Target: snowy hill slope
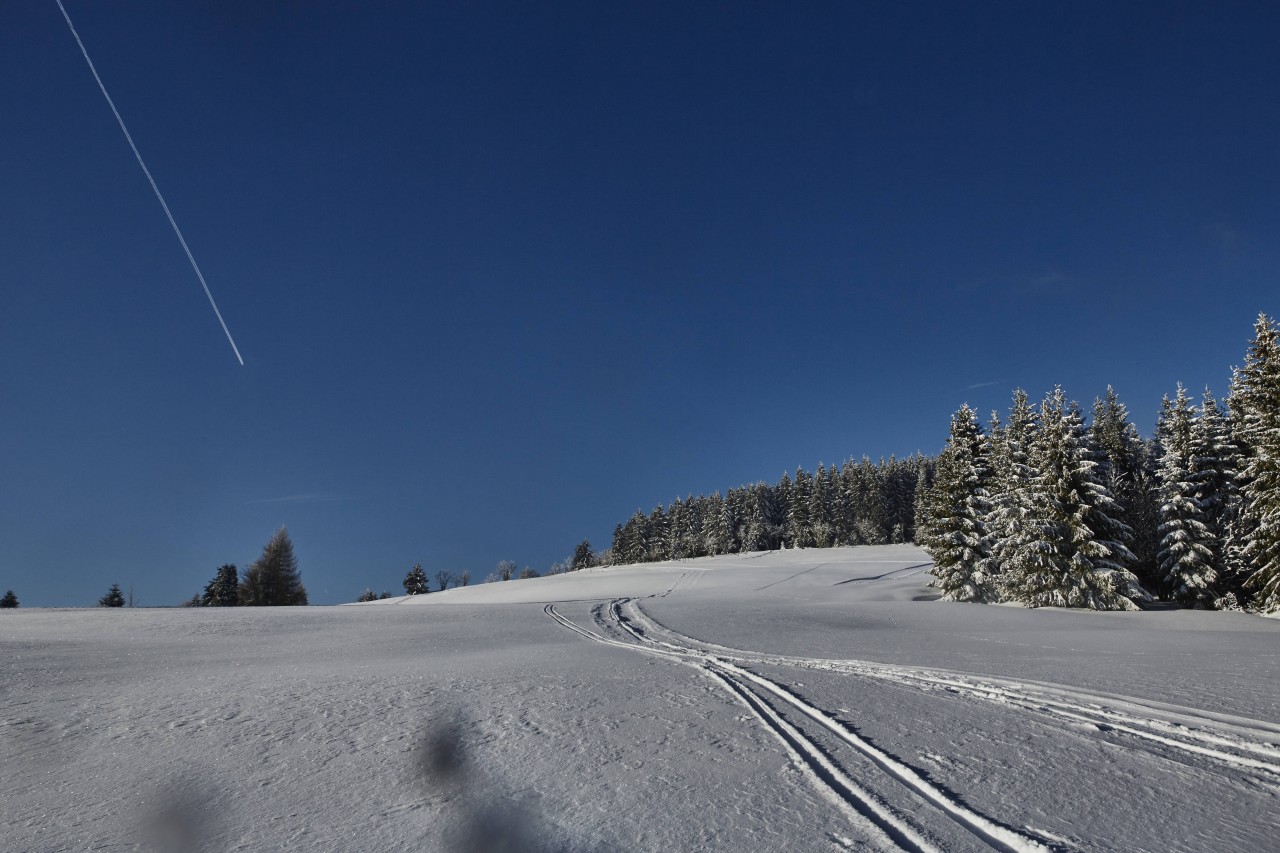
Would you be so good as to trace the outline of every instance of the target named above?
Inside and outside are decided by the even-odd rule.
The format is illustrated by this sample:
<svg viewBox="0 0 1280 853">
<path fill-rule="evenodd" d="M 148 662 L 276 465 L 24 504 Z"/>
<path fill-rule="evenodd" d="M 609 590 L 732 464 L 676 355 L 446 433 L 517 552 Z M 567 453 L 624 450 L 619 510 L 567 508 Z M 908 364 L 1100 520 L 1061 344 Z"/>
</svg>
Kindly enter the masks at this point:
<svg viewBox="0 0 1280 853">
<path fill-rule="evenodd" d="M 156 849 L 935 850 L 1261 850 L 1274 843 L 1280 788 L 1280 623 L 1241 615 L 1179 611 L 1101 614 L 944 603 L 927 587 L 927 557 L 910 545 L 757 554 L 615 568 L 473 587 L 355 607 L 209 610 L 13 611 L 0 615 L 0 837 L 15 850 L 125 849 L 140 840 Z"/>
</svg>

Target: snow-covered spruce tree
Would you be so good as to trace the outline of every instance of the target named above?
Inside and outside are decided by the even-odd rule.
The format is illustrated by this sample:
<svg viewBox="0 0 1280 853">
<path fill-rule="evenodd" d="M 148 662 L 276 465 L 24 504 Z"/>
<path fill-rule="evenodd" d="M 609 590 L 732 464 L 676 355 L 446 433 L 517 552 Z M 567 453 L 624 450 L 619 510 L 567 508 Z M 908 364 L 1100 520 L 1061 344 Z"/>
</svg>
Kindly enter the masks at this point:
<svg viewBox="0 0 1280 853">
<path fill-rule="evenodd" d="M 1232 544 L 1248 575 L 1247 585 L 1258 608 L 1265 612 L 1280 611 L 1280 333 L 1267 315 L 1260 315 L 1255 325 L 1255 336 L 1247 351 L 1244 365 L 1236 371 L 1228 401 L 1237 442 L 1244 454 L 1239 487 L 1241 499 L 1239 517 L 1233 520 Z"/>
<path fill-rule="evenodd" d="M 595 562 L 595 557 L 589 540 L 584 540 L 577 545 L 571 560 L 571 570 L 576 571 L 591 567 Z"/>
<path fill-rule="evenodd" d="M 624 548 L 624 526 L 620 523 L 615 525 L 615 529 L 613 533 L 610 546 L 607 552 L 607 558 L 604 564 L 611 565 L 622 562 L 622 555 Z"/>
<path fill-rule="evenodd" d="M 790 490 L 786 513 L 786 540 L 789 547 L 801 548 L 812 546 L 812 539 L 809 515 L 809 499 L 812 483 L 811 475 L 801 467 L 797 467 L 795 479 Z"/>
<path fill-rule="evenodd" d="M 301 581 L 291 541 L 285 527 L 280 527 L 265 546 L 262 555 L 245 572 L 239 588 L 240 604 L 246 606 L 283 606 L 304 605 L 308 603 L 306 590 Z"/>
<path fill-rule="evenodd" d="M 834 533 L 831 522 L 831 486 L 825 465 L 820 461 L 811 485 L 807 510 L 811 540 L 814 547 L 830 547 L 834 541 Z"/>
<path fill-rule="evenodd" d="M 928 510 L 922 545 L 933 561 L 934 586 L 941 589 L 947 600 L 985 602 L 996 599 L 994 580 L 983 573 L 982 566 L 989 554 L 989 544 L 983 520 L 987 514 L 990 473 L 983 436 L 974 411 L 966 404 L 954 414 L 946 445 L 939 459 L 934 483 L 927 497 Z"/>
<path fill-rule="evenodd" d="M 851 494 L 856 543 L 874 545 L 887 543 L 889 531 L 887 523 L 888 515 L 881 473 L 868 457 L 864 455 L 855 469 L 855 484 Z"/>
<path fill-rule="evenodd" d="M 1193 473 L 1193 425 L 1195 413 L 1183 387 L 1179 383 L 1176 398 L 1168 413 L 1164 431 L 1166 438 L 1158 471 L 1160 507 L 1160 545 L 1158 556 L 1163 585 L 1169 590 L 1173 599 L 1187 606 L 1209 607 L 1216 596 L 1213 589 L 1217 579 L 1212 533 L 1206 523 Z"/>
<path fill-rule="evenodd" d="M 912 497 L 916 477 L 913 459 L 899 460 L 892 454 L 886 466 L 882 466 L 881 482 L 884 507 L 886 511 L 885 526 L 889 542 L 896 544 L 907 541 L 911 535 L 913 526 L 912 510 Z"/>
<path fill-rule="evenodd" d="M 1197 496 L 1205 515 L 1206 524 L 1219 540 L 1224 539 L 1227 518 L 1238 498 L 1236 485 L 1239 475 L 1239 453 L 1232 440 L 1226 415 L 1210 390 L 1206 387 L 1198 413 L 1193 423 L 1191 441 L 1193 479 L 1197 486 Z"/>
<path fill-rule="evenodd" d="M 620 564 L 637 564 L 646 561 L 649 546 L 648 519 L 642 511 L 637 510 L 624 526 L 623 533 L 623 543 L 620 555 Z"/>
<path fill-rule="evenodd" d="M 923 466 L 918 470 L 913 497 L 914 523 L 912 542 L 917 545 L 923 545 L 923 537 L 927 526 L 928 496 L 933 480 L 934 466 Z"/>
<path fill-rule="evenodd" d="M 365 603 L 378 600 L 377 594 L 370 588 L 366 587 L 356 599 L 356 603 Z"/>
<path fill-rule="evenodd" d="M 773 547 L 770 535 L 770 526 L 768 516 L 768 499 L 764 492 L 767 487 L 758 482 L 749 492 L 741 545 L 741 552 L 751 552 L 767 550 Z"/>
<path fill-rule="evenodd" d="M 19 602 L 15 594 L 12 590 L 7 590 L 4 595 L 0 599 L 0 609 L 15 609 L 19 607 Z"/>
<path fill-rule="evenodd" d="M 666 540 L 659 559 L 664 560 L 678 560 L 686 555 L 683 549 L 682 529 L 685 523 L 686 507 L 684 501 L 677 497 L 669 506 L 666 512 Z"/>
<path fill-rule="evenodd" d="M 1069 402 L 1059 387 L 1041 403 L 1038 431 L 1030 452 L 1030 463 L 1035 472 L 1030 484 L 1027 506 L 1029 514 L 1022 533 L 1011 543 L 1002 567 L 1007 576 L 1006 589 L 1015 599 L 1031 607 L 1048 606 L 1079 607 L 1102 610 L 1138 609 L 1134 601 L 1150 597 L 1121 562 L 1133 557 L 1121 542 L 1098 539 L 1095 530 L 1113 524 L 1094 517 L 1114 512 L 1114 500 L 1098 478 L 1097 465 L 1088 446 L 1079 406 Z"/>
<path fill-rule="evenodd" d="M 1218 571 L 1218 591 L 1220 596 L 1214 606 L 1220 609 L 1237 609 L 1247 597 L 1244 584 L 1248 576 L 1241 571 L 1241 561 L 1232 558 L 1229 537 L 1232 521 L 1240 510 L 1240 498 L 1237 486 L 1240 474 L 1240 455 L 1232 437 L 1227 415 L 1207 387 L 1192 429 L 1192 479 L 1196 486 L 1196 496 L 1204 515 L 1204 521 L 1211 534 L 1214 564 Z"/>
<path fill-rule="evenodd" d="M 1156 499 L 1155 465 L 1147 444 L 1141 437 L 1114 389 L 1108 385 L 1105 399 L 1095 399 L 1092 422 L 1089 429 L 1090 444 L 1097 453 L 1100 480 L 1111 492 L 1116 502 L 1115 520 L 1130 529 L 1120 537 L 1135 556 L 1129 567 L 1147 589 L 1155 589 L 1161 577 L 1157 564 L 1159 515 Z"/>
<path fill-rule="evenodd" d="M 113 583 L 107 593 L 97 601 L 99 607 L 122 608 L 125 604 L 125 600 L 118 583 Z"/>
<path fill-rule="evenodd" d="M 429 581 L 427 576 L 420 564 L 415 564 L 409 571 L 403 581 L 403 586 L 406 594 L 412 596 L 421 594 L 425 594 L 429 592 Z"/>
<path fill-rule="evenodd" d="M 1015 389 L 1008 422 L 992 439 L 993 471 L 989 509 L 985 522 L 991 544 L 986 573 L 996 577 L 999 596 L 1001 600 L 1017 598 L 1010 589 L 1014 581 L 1036 564 L 1036 559 L 1043 556 L 1037 549 L 1039 529 L 1034 524 L 1034 513 L 1032 507 L 1034 471 L 1030 463 L 1030 450 L 1037 438 L 1038 417 L 1024 390 Z"/>
<path fill-rule="evenodd" d="M 707 512 L 708 516 L 703 526 L 704 542 L 704 550 L 710 555 L 716 555 L 728 553 L 728 544 L 731 537 L 731 522 L 726 510 L 726 503 L 718 490 L 708 500 Z"/>
</svg>

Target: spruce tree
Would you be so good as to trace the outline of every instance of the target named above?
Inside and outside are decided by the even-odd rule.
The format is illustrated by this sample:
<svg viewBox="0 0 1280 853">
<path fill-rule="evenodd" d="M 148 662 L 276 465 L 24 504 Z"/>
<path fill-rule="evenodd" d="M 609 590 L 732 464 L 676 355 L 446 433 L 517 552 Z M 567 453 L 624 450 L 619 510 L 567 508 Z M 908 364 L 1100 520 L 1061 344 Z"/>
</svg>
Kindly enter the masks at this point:
<svg viewBox="0 0 1280 853">
<path fill-rule="evenodd" d="M 742 537 L 741 552 L 753 552 L 767 550 L 772 547 L 769 534 L 770 527 L 763 484 L 758 483 L 750 490 L 747 513 Z"/>
<path fill-rule="evenodd" d="M 1187 606 L 1209 607 L 1215 597 L 1213 587 L 1217 579 L 1212 535 L 1206 523 L 1193 472 L 1193 427 L 1196 417 L 1184 388 L 1179 383 L 1176 398 L 1167 414 L 1164 428 L 1165 442 L 1159 468 L 1160 528 L 1161 538 L 1158 559 L 1164 587 L 1169 590 L 1173 599 Z"/>
<path fill-rule="evenodd" d="M 875 545 L 887 543 L 889 536 L 888 510 L 884 492 L 881 472 L 882 464 L 879 469 L 867 456 L 863 456 L 857 467 L 857 504 L 854 509 L 855 519 L 855 531 L 859 542 L 863 544 Z"/>
<path fill-rule="evenodd" d="M 1155 588 L 1160 578 L 1157 566 L 1157 553 L 1159 546 L 1159 520 L 1156 502 L 1155 468 L 1146 444 L 1129 418 L 1127 408 L 1119 399 L 1113 387 L 1108 386 L 1105 399 L 1096 399 L 1089 434 L 1090 444 L 1097 454 L 1098 475 L 1101 482 L 1112 494 L 1117 504 L 1113 519 L 1121 524 L 1119 539 L 1129 547 L 1134 556 L 1130 568 L 1142 584 Z"/>
<path fill-rule="evenodd" d="M 820 462 L 814 476 L 809 497 L 808 515 L 811 539 L 814 546 L 822 548 L 830 547 L 834 542 L 834 532 L 832 522 L 832 494 L 833 490 L 829 475 L 824 463 Z"/>
<path fill-rule="evenodd" d="M 1201 507 L 1210 534 L 1215 566 L 1218 572 L 1217 588 L 1221 597 L 1214 606 L 1237 609 L 1246 596 L 1244 585 L 1247 578 L 1230 549 L 1230 532 L 1233 520 L 1239 510 L 1240 498 L 1237 486 L 1240 476 L 1240 455 L 1232 437 L 1230 425 L 1225 412 L 1207 387 L 1204 392 L 1198 416 L 1193 423 L 1192 438 L 1192 479 L 1196 487 L 1195 496 Z"/>
<path fill-rule="evenodd" d="M 571 560 L 571 569 L 574 571 L 579 571 L 593 565 L 595 557 L 589 541 L 585 539 L 577 545 Z"/>
<path fill-rule="evenodd" d="M 4 595 L 0 599 L 0 609 L 15 609 L 19 607 L 19 602 L 15 594 L 12 590 L 7 590 Z"/>
<path fill-rule="evenodd" d="M 611 545 L 607 554 L 609 558 L 609 563 L 616 564 L 623 562 L 622 555 L 624 551 L 624 526 L 620 523 L 615 525 L 615 529 L 612 536 Z"/>
<path fill-rule="evenodd" d="M 681 559 L 689 555 L 684 547 L 685 543 L 683 532 L 686 525 L 687 508 L 685 502 L 677 497 L 669 507 L 666 515 L 667 539 L 665 551 L 659 559 L 672 560 Z"/>
<path fill-rule="evenodd" d="M 812 486 L 811 475 L 801 467 L 797 467 L 794 482 L 790 490 L 786 513 L 787 541 L 789 546 L 797 548 L 810 547 L 812 543 L 812 535 L 809 516 L 809 499 Z"/>
<path fill-rule="evenodd" d="M 239 589 L 240 604 L 247 606 L 287 606 L 304 605 L 308 603 L 306 590 L 301 581 L 291 541 L 285 527 L 280 527 L 264 547 L 261 557 L 246 570 Z"/>
<path fill-rule="evenodd" d="M 125 600 L 118 584 L 114 582 L 107 593 L 97 601 L 99 607 L 122 608 L 125 604 Z"/>
<path fill-rule="evenodd" d="M 1133 599 L 1146 599 L 1147 594 L 1121 562 L 1132 557 L 1123 543 L 1098 538 L 1096 530 L 1110 528 L 1115 522 L 1109 516 L 1116 506 L 1108 490 L 1100 483 L 1079 410 L 1058 388 L 1041 403 L 1037 436 L 1029 456 L 1034 473 L 1029 489 L 1026 526 L 1012 546 L 1003 567 L 1009 575 L 1006 589 L 1017 600 L 1029 606 L 1083 607 L 1098 610 L 1137 609 Z"/>
<path fill-rule="evenodd" d="M 1040 558 L 1038 530 L 1032 505 L 1035 471 L 1030 462 L 1031 449 L 1038 438 L 1038 417 L 1024 390 L 1015 389 L 1008 422 L 992 440 L 993 470 L 990 507 L 985 523 L 991 540 L 989 561 L 985 572 L 995 578 L 1000 599 L 1016 598 L 1010 588 L 1022 574 L 1035 568 Z"/>
<path fill-rule="evenodd" d="M 928 500 L 929 490 L 932 484 L 933 466 L 921 466 L 917 472 L 916 481 L 913 496 L 913 505 L 914 525 L 912 542 L 917 545 L 923 545 L 928 515 Z"/>
<path fill-rule="evenodd" d="M 207 584 L 199 602 L 200 606 L 211 607 L 220 607 L 235 606 L 239 603 L 238 598 L 238 592 L 239 580 L 237 567 L 232 564 L 225 564 L 220 567 L 212 580 Z"/>
<path fill-rule="evenodd" d="M 670 545 L 668 520 L 664 507 L 658 503 L 647 517 L 646 530 L 648 548 L 642 560 L 650 562 L 657 562 L 667 559 Z"/>
<path fill-rule="evenodd" d="M 406 594 L 412 596 L 421 594 L 425 594 L 429 592 L 429 581 L 427 576 L 420 564 L 415 564 L 409 571 L 403 581 L 403 585 Z"/>
<path fill-rule="evenodd" d="M 643 512 L 637 510 L 624 526 L 622 547 L 619 556 L 619 564 L 637 564 L 645 561 L 647 557 L 648 545 L 648 522 Z"/>
<path fill-rule="evenodd" d="M 939 459 L 935 480 L 928 497 L 927 523 L 924 528 L 923 546 L 933 560 L 934 586 L 941 588 L 945 599 L 956 601 L 986 602 L 996 599 L 994 580 L 983 573 L 982 565 L 989 555 L 989 542 L 983 521 L 988 509 L 989 464 L 984 446 L 985 442 L 974 411 L 966 404 L 953 415 L 947 443 Z"/>
<path fill-rule="evenodd" d="M 1256 605 L 1265 612 L 1280 610 L 1280 333 L 1267 315 L 1260 315 L 1255 325 L 1255 336 L 1247 351 L 1244 365 L 1236 371 L 1228 401 L 1238 442 L 1244 454 L 1240 483 L 1240 512 L 1233 525 L 1232 536 L 1235 551 L 1249 576 L 1247 584 Z"/>
</svg>

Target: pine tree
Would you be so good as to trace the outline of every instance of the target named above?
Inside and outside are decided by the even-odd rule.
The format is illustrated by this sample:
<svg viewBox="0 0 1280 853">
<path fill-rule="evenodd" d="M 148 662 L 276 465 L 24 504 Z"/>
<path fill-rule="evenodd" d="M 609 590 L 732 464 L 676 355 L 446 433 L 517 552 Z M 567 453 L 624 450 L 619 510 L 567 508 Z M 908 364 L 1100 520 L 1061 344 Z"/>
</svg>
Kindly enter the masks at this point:
<svg viewBox="0 0 1280 853">
<path fill-rule="evenodd" d="M 637 564 L 646 561 L 649 546 L 648 535 L 648 521 L 643 512 L 637 510 L 624 526 L 623 535 L 623 545 L 619 555 L 621 564 Z"/>
<path fill-rule="evenodd" d="M 794 482 L 790 490 L 786 512 L 787 536 L 788 546 L 796 548 L 810 547 L 812 543 L 812 535 L 809 516 L 809 499 L 812 483 L 811 475 L 801 467 L 797 467 Z"/>
<path fill-rule="evenodd" d="M 813 479 L 809 497 L 808 514 L 811 539 L 814 546 L 822 548 L 831 547 L 835 538 L 832 524 L 831 497 L 833 491 L 828 472 L 823 463 L 820 461 Z"/>
<path fill-rule="evenodd" d="M 211 607 L 220 607 L 235 606 L 239 603 L 238 596 L 238 590 L 239 580 L 237 567 L 233 564 L 225 564 L 220 567 L 212 580 L 207 584 L 199 602 L 200 606 Z"/>
<path fill-rule="evenodd" d="M 858 467 L 861 484 L 862 505 L 858 510 L 857 531 L 860 541 L 866 544 L 875 545 L 883 544 L 889 541 L 888 510 L 882 477 L 883 459 L 878 467 L 868 457 L 864 455 Z"/>
<path fill-rule="evenodd" d="M 1244 455 L 1240 481 L 1240 513 L 1234 522 L 1231 536 L 1235 553 L 1249 575 L 1247 585 L 1253 594 L 1256 605 L 1265 612 L 1280 610 L 1280 333 L 1267 315 L 1260 315 L 1255 325 L 1255 336 L 1247 351 L 1244 365 L 1236 371 L 1228 402 L 1238 442 Z"/>
<path fill-rule="evenodd" d="M 1038 438 L 1038 417 L 1024 390 L 1015 389 L 1008 422 L 992 438 L 993 467 L 990 508 L 986 520 L 987 531 L 991 541 L 990 556 L 984 572 L 996 578 L 998 599 L 1017 598 L 1011 588 L 1022 574 L 1038 567 L 1038 529 L 1034 524 L 1033 485 L 1036 472 L 1030 462 L 1031 449 Z"/>
<path fill-rule="evenodd" d="M 933 466 L 922 466 L 918 469 L 913 496 L 914 529 L 912 540 L 915 545 L 923 545 L 925 533 L 928 523 L 928 497 L 933 478 Z"/>
<path fill-rule="evenodd" d="M 19 607 L 19 602 L 15 594 L 12 590 L 7 590 L 3 597 L 0 597 L 0 609 L 15 609 Z"/>
<path fill-rule="evenodd" d="M 118 583 L 113 583 L 108 592 L 98 600 L 98 606 L 102 607 L 119 608 L 123 608 L 125 604 L 125 600 Z"/>
<path fill-rule="evenodd" d="M 406 594 L 412 596 L 422 594 L 427 594 L 429 591 L 429 581 L 427 576 L 420 564 L 415 564 L 409 571 L 403 581 L 403 585 Z"/>
<path fill-rule="evenodd" d="M 624 526 L 620 523 L 615 525 L 615 529 L 612 536 L 611 545 L 607 553 L 608 559 L 608 563 L 613 564 L 624 562 L 622 555 L 624 551 Z"/>
<path fill-rule="evenodd" d="M 378 599 L 377 593 L 376 595 L 371 588 L 366 587 L 356 599 L 357 603 L 365 603 L 374 601 Z"/>
<path fill-rule="evenodd" d="M 1187 606 L 1207 607 L 1215 598 L 1213 587 L 1217 579 L 1212 535 L 1206 523 L 1193 473 L 1193 437 L 1195 413 L 1183 387 L 1179 383 L 1176 398 L 1168 411 L 1164 425 L 1165 443 L 1159 469 L 1160 527 L 1161 542 L 1158 557 L 1163 583 L 1174 599 Z"/>
<path fill-rule="evenodd" d="M 291 541 L 285 527 L 280 527 L 264 547 L 261 557 L 246 570 L 239 588 L 239 603 L 248 606 L 285 606 L 304 605 L 308 603 L 306 590 L 301 581 Z"/>
<path fill-rule="evenodd" d="M 984 439 L 974 411 L 966 404 L 953 415 L 947 444 L 939 459 L 935 481 L 928 495 L 928 520 L 924 529 L 923 546 L 933 560 L 934 585 L 943 590 L 943 597 L 949 600 L 982 602 L 995 600 L 994 580 L 983 573 L 981 566 L 989 555 L 989 543 L 983 520 L 988 508 L 989 465 L 984 446 Z"/>
<path fill-rule="evenodd" d="M 574 571 L 579 571 L 593 565 L 595 558 L 589 541 L 584 539 L 575 549 L 571 562 L 571 569 Z"/>
<path fill-rule="evenodd" d="M 646 529 L 648 548 L 642 560 L 650 562 L 657 562 L 666 559 L 669 551 L 669 530 L 668 519 L 663 506 L 659 504 L 654 507 L 647 518 Z"/>
<path fill-rule="evenodd" d="M 1046 606 L 1083 607 L 1102 610 L 1137 609 L 1133 599 L 1145 599 L 1147 594 L 1120 562 L 1133 557 L 1121 542 L 1099 539 L 1095 531 L 1115 524 L 1110 518 L 1098 519 L 1114 511 L 1114 499 L 1098 479 L 1097 464 L 1089 450 L 1079 409 L 1058 388 L 1041 404 L 1037 437 L 1029 460 L 1036 473 L 1031 480 L 1027 504 L 1028 516 L 1023 531 L 1010 546 L 1002 567 L 1008 575 L 1006 590 L 1015 598 L 1031 607 Z"/>
<path fill-rule="evenodd" d="M 1211 536 L 1211 545 L 1214 555 L 1213 564 L 1218 572 L 1217 589 L 1222 597 L 1214 603 L 1219 608 L 1237 609 L 1246 596 L 1245 583 L 1247 576 L 1240 569 L 1240 561 L 1233 558 L 1230 546 L 1230 529 L 1241 504 L 1237 485 L 1240 475 L 1240 455 L 1232 437 L 1227 415 L 1207 387 L 1203 395 L 1200 410 L 1192 428 L 1192 479 L 1196 487 L 1195 496 L 1200 505 Z"/>
<path fill-rule="evenodd" d="M 666 515 L 666 548 L 658 559 L 667 560 L 677 560 L 687 556 L 684 546 L 683 530 L 686 524 L 686 503 L 677 497 L 670 506 Z"/>
<path fill-rule="evenodd" d="M 763 484 L 758 483 L 750 489 L 745 522 L 743 530 L 740 552 L 752 552 L 768 550 L 772 547 L 770 533 L 769 514 L 766 505 L 767 500 Z"/>
<path fill-rule="evenodd" d="M 1155 588 L 1161 577 L 1157 567 L 1157 553 L 1160 541 L 1158 508 L 1156 502 L 1155 467 L 1147 445 L 1142 439 L 1114 389 L 1108 385 L 1105 399 L 1095 400 L 1093 419 L 1089 432 L 1090 444 L 1097 454 L 1099 480 L 1112 494 L 1117 505 L 1113 518 L 1129 530 L 1121 529 L 1120 540 L 1130 548 L 1135 558 L 1129 566 L 1142 584 Z"/>
</svg>

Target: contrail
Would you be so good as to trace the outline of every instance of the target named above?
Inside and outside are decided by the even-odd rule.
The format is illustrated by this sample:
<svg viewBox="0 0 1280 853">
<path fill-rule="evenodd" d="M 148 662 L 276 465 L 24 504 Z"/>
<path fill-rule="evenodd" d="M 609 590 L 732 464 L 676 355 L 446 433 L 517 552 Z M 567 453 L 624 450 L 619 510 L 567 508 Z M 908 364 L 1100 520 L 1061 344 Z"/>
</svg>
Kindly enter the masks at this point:
<svg viewBox="0 0 1280 853">
<path fill-rule="evenodd" d="M 120 114 L 105 87 L 61 0 L 55 0 L 99 87 L 122 130 L 141 168 L 149 182 L 197 276 L 240 365 L 244 367 L 244 361 L 220 312 L 202 273 L 197 264 L 170 210 L 131 136 Z"/>
</svg>

